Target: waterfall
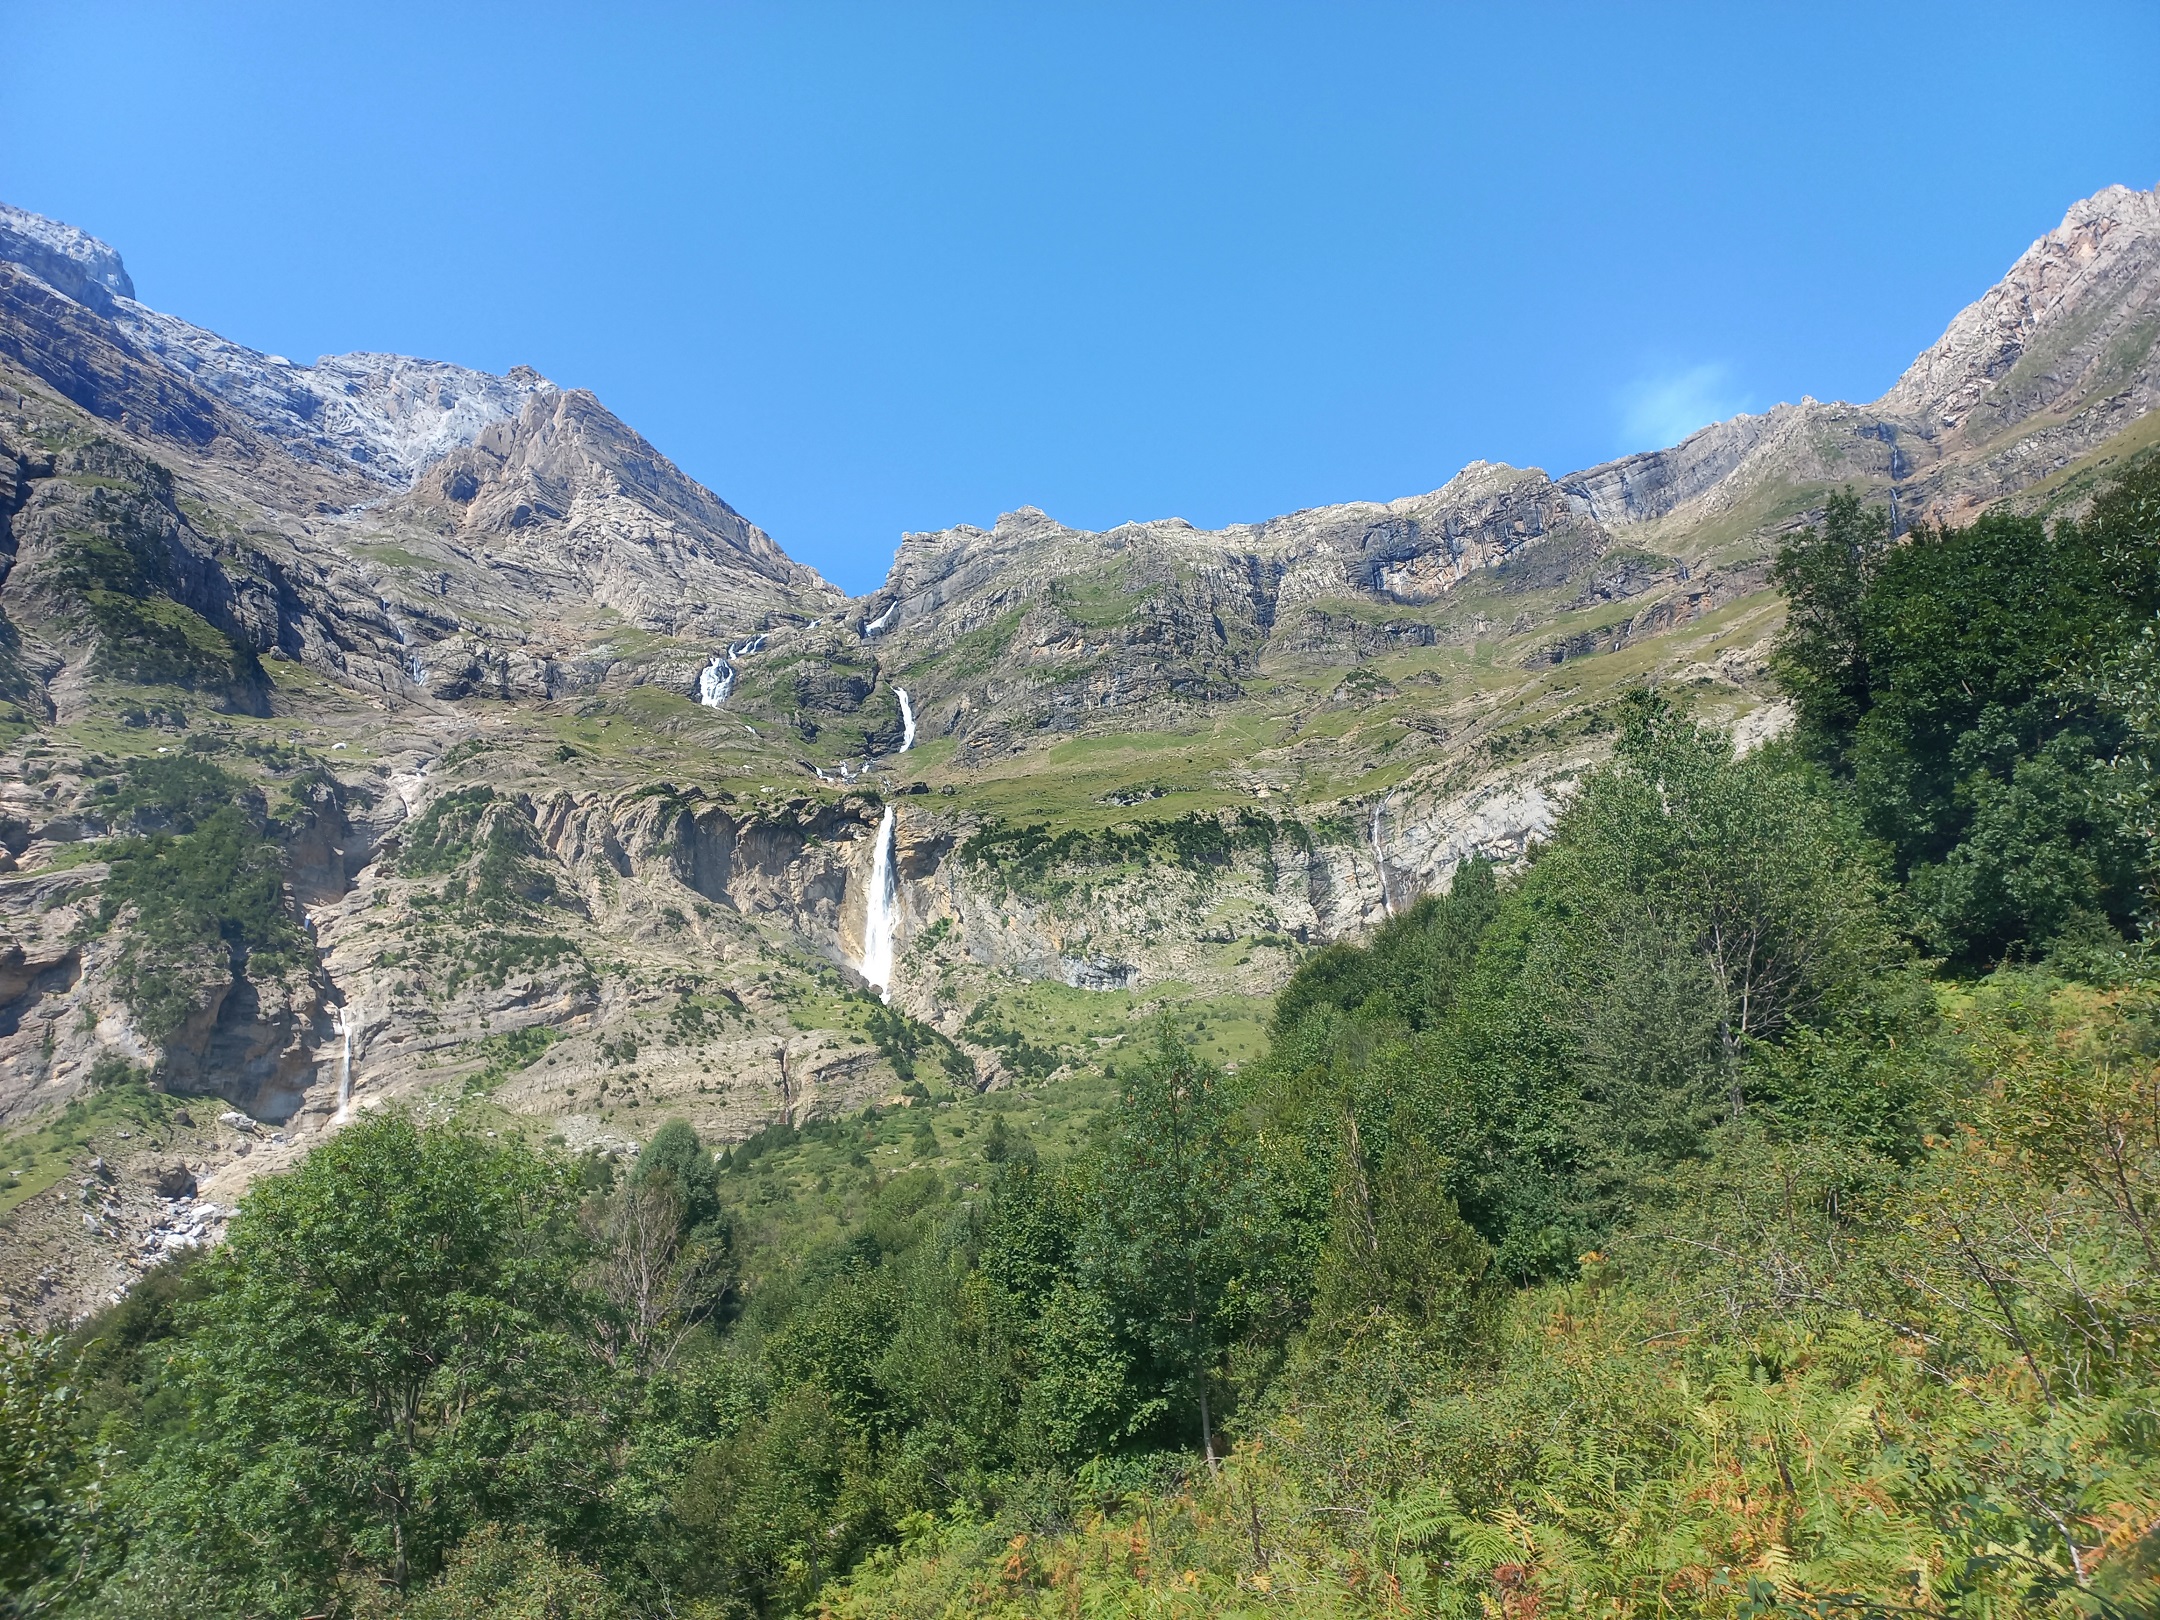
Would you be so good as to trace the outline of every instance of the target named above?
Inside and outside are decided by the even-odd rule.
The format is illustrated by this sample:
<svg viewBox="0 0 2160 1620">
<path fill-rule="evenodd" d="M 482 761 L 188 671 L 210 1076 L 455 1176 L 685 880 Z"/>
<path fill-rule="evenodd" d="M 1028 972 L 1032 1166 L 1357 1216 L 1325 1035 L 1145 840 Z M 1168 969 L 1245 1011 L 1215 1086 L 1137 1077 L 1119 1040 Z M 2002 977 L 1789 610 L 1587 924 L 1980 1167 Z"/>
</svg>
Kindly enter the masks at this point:
<svg viewBox="0 0 2160 1620">
<path fill-rule="evenodd" d="M 866 638 L 879 634 L 887 629 L 899 611 L 900 604 L 897 598 L 876 620 L 867 622 L 863 626 L 862 635 Z"/>
<path fill-rule="evenodd" d="M 895 687 L 903 723 L 903 738 L 898 752 L 905 753 L 914 745 L 917 729 L 914 713 L 909 695 L 905 689 Z"/>
<path fill-rule="evenodd" d="M 342 1055 L 336 1119 L 342 1121 L 350 1116 L 353 1046 L 353 1026 L 349 1011 L 341 1006 L 337 1011 L 337 1026 L 342 1037 Z"/>
<path fill-rule="evenodd" d="M 898 903 L 894 858 L 896 825 L 896 809 L 889 804 L 884 811 L 877 838 L 866 901 L 860 970 L 865 980 L 877 987 L 883 1000 L 890 1003 Z"/>
<path fill-rule="evenodd" d="M 752 638 L 731 644 L 725 652 L 714 655 L 699 676 L 696 695 L 700 704 L 709 708 L 720 708 L 730 695 L 738 674 L 733 661 L 763 651 L 767 637 L 764 632 Z"/>
<path fill-rule="evenodd" d="M 709 708 L 718 708 L 723 705 L 734 684 L 736 672 L 725 655 L 715 655 L 698 678 L 698 702 Z"/>
<path fill-rule="evenodd" d="M 1392 918 L 1393 914 L 1388 879 L 1388 872 L 1382 842 L 1381 824 L 1385 801 L 1384 797 L 1375 801 L 1370 822 L 1369 837 L 1375 858 L 1379 879 L 1384 914 Z"/>
<path fill-rule="evenodd" d="M 414 651 L 411 637 L 403 621 L 387 601 L 379 599 L 381 607 L 404 653 L 404 669 L 408 679 L 414 684 L 425 687 L 426 669 L 422 656 Z"/>
</svg>

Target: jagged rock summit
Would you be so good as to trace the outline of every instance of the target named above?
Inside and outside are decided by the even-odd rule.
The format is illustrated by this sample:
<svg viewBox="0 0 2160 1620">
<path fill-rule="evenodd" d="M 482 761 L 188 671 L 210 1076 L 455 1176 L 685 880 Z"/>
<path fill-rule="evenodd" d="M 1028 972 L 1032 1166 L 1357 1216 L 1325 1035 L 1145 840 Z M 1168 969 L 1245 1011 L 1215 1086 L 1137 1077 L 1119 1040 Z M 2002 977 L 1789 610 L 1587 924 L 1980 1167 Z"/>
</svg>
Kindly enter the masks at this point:
<svg viewBox="0 0 2160 1620">
<path fill-rule="evenodd" d="M 262 353 L 139 302 L 118 252 L 78 229 L 0 204 L 0 354 L 99 419 L 215 464 L 280 517 L 342 517 L 340 530 L 309 522 L 317 537 L 369 545 L 368 529 L 415 556 L 400 531 L 419 531 L 458 548 L 491 577 L 471 600 L 492 623 L 442 622 L 440 581 L 432 611 L 411 604 L 395 616 L 410 626 L 466 633 L 454 664 L 477 639 L 481 666 L 507 667 L 512 642 L 527 661 L 571 666 L 584 626 L 564 622 L 596 603 L 651 631 L 721 636 L 830 610 L 839 594 L 713 493 L 698 485 L 584 390 L 562 388 L 524 365 L 499 376 L 438 361 L 375 352 L 326 356 L 309 365 Z"/>
</svg>

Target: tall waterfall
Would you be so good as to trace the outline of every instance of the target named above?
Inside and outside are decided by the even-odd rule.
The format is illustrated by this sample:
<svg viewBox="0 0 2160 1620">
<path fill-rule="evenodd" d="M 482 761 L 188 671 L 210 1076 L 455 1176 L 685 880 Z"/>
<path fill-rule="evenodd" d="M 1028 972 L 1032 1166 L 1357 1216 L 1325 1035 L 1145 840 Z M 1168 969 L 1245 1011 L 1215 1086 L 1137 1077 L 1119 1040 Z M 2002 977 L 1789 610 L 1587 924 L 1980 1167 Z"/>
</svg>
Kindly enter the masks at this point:
<svg viewBox="0 0 2160 1620">
<path fill-rule="evenodd" d="M 1369 837 L 1375 858 L 1379 881 L 1384 914 L 1392 918 L 1393 914 L 1387 867 L 1382 840 L 1382 817 L 1386 801 L 1384 797 L 1374 802 L 1369 829 Z"/>
<path fill-rule="evenodd" d="M 898 752 L 905 753 L 914 745 L 917 733 L 916 721 L 910 697 L 906 690 L 895 687 L 903 724 L 903 738 Z"/>
<path fill-rule="evenodd" d="M 426 666 L 422 655 L 414 650 L 411 636 L 402 620 L 385 599 L 381 605 L 404 654 L 403 664 L 407 677 L 413 684 L 424 687 L 426 682 Z"/>
<path fill-rule="evenodd" d="M 341 1066 L 336 1118 L 342 1120 L 349 1116 L 350 1110 L 354 1029 L 350 1009 L 341 1006 L 338 1010 L 337 1026 L 342 1036 Z"/>
<path fill-rule="evenodd" d="M 865 980 L 879 988 L 882 1000 L 890 1003 L 898 904 L 895 858 L 896 811 L 890 804 L 884 810 L 877 837 L 866 901 L 860 970 Z"/>
<path fill-rule="evenodd" d="M 736 672 L 725 655 L 715 655 L 699 676 L 698 689 L 698 702 L 709 708 L 718 708 L 723 705 L 734 684 Z"/>
</svg>

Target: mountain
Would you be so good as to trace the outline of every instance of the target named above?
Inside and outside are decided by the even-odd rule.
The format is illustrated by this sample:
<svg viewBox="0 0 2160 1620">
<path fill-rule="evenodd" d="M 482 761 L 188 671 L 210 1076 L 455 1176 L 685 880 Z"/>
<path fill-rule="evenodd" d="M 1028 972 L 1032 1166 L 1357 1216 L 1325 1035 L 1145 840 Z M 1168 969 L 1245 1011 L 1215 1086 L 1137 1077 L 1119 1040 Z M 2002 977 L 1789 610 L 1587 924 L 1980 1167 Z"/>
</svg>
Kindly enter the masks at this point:
<svg viewBox="0 0 2160 1620">
<path fill-rule="evenodd" d="M 353 1111 L 405 1096 L 450 1101 L 584 1149 L 628 1151 L 668 1113 L 722 1139 L 939 1085 L 1038 1083 L 1094 1073 L 1136 1023 L 1166 1004 L 1193 1008 L 1222 1059 L 1256 1050 L 1268 998 L 1312 945 L 1359 935 L 1479 853 L 1518 859 L 1612 736 L 1621 693 L 1650 680 L 1752 741 L 1784 721 L 1763 669 L 1782 611 L 1766 580 L 1777 545 L 1843 486 L 1891 506 L 1900 529 L 2001 503 L 2067 511 L 2159 437 L 2160 193 L 2112 188 L 2080 203 L 1872 404 L 1799 403 L 1709 426 L 1676 447 L 1561 476 L 1479 461 L 1424 496 L 1321 508 L 1211 532 L 1171 519 L 1087 533 L 1034 510 L 902 541 L 883 587 L 851 602 L 580 389 L 398 356 L 360 353 L 294 365 L 143 306 L 117 252 L 71 227 L 0 206 L 0 1124 L 21 1151 L 0 1205 L 0 1294 L 26 1320 L 75 1312 L 216 1219 L 251 1176 L 296 1158 Z"/>
</svg>

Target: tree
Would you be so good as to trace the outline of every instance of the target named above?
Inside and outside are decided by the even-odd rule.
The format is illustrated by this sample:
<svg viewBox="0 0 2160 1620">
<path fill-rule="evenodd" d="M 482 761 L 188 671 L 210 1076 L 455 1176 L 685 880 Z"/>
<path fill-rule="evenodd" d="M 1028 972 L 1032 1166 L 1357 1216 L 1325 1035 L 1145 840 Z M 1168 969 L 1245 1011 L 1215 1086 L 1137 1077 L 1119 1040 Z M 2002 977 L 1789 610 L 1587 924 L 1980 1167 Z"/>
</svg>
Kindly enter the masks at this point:
<svg viewBox="0 0 2160 1620">
<path fill-rule="evenodd" d="M 1772 667 L 1799 708 L 1802 747 L 1850 776 L 1866 827 L 1893 849 L 1898 874 L 1914 878 L 1934 945 L 1974 963 L 2036 949 L 2061 936 L 2129 928 L 2138 905 L 2132 805 L 2114 791 L 2105 762 L 2124 760 L 2135 715 L 2109 693 L 2123 682 L 2118 655 L 2160 605 L 2160 462 L 2149 463 L 2104 490 L 2083 523 L 1991 511 L 1965 527 L 1924 526 L 1892 545 L 1878 513 L 1863 512 L 1850 494 L 1833 499 L 1823 529 L 1798 538 L 1781 553 L 1775 576 L 1789 598 L 1789 621 Z M 2028 872 L 2004 873 L 2005 854 Z"/>
<path fill-rule="evenodd" d="M 614 1307 L 621 1334 L 619 1346 L 642 1364 L 669 1361 L 688 1331 L 724 1312 L 733 1301 L 736 1280 L 733 1232 L 719 1205 L 717 1164 L 689 1124 L 678 1120 L 663 1124 L 643 1150 L 623 1187 L 601 1190 L 585 1204 L 584 1221 L 595 1248 L 597 1286 Z"/>
<path fill-rule="evenodd" d="M 1213 1392 L 1232 1344 L 1265 1311 L 1270 1218 L 1257 1166 L 1238 1138 L 1217 1070 L 1193 1054 L 1167 1023 L 1158 1027 L 1151 1060 L 1125 1076 L 1095 1167 L 1095 1214 L 1082 1269 L 1112 1306 L 1167 1401 L 1181 1395 L 1196 1410 L 1204 1456 L 1216 1463 Z"/>
<path fill-rule="evenodd" d="M 711 1153 L 705 1149 L 694 1128 L 682 1120 L 670 1120 L 659 1127 L 638 1157 L 630 1179 L 634 1187 L 665 1181 L 671 1183 L 678 1202 L 681 1228 L 685 1234 L 710 1225 L 719 1218 L 718 1167 Z"/>
<path fill-rule="evenodd" d="M 1325 947 L 1307 959 L 1278 996 L 1270 1025 L 1278 1038 L 1292 1033 L 1306 1018 L 1321 1010 L 1362 1011 L 1400 1021 L 1414 1029 L 1433 1028 L 1446 1016 L 1477 952 L 1477 947 L 1499 904 L 1493 864 L 1475 857 L 1457 866 L 1446 895 L 1423 897 L 1401 915 L 1386 922 L 1365 946 L 1338 944 Z"/>
<path fill-rule="evenodd" d="M 1733 1116 L 1744 1110 L 1743 1061 L 1753 1045 L 1832 1014 L 1902 952 L 1884 910 L 1884 886 L 1855 827 L 1804 775 L 1766 749 L 1736 761 L 1728 733 L 1697 725 L 1660 698 L 1638 693 L 1612 766 L 1591 776 L 1556 832 L 1551 857 L 1533 870 L 1527 889 L 1556 916 L 1532 969 L 1534 986 L 1574 1028 L 1585 1070 L 1610 1090 L 1685 1087 L 1699 1051 L 1710 1059 Z"/>
<path fill-rule="evenodd" d="M 66 1554 L 91 1502 L 75 1489 L 81 1464 L 71 1422 L 79 1400 L 57 1340 L 0 1337 L 0 1615 L 37 1612 L 31 1593 L 44 1582 L 65 1576 Z"/>
<path fill-rule="evenodd" d="M 585 1257 L 564 1168 L 517 1144 L 392 1113 L 361 1121 L 316 1149 L 296 1172 L 257 1185 L 208 1267 L 206 1294 L 182 1310 L 188 1333 L 176 1356 L 177 1391 L 195 1418 L 151 1457 L 132 1505 L 137 1561 L 178 1560 L 213 1567 L 236 1607 L 337 1609 L 352 1581 L 403 1587 L 432 1573 L 467 1532 L 485 1521 L 523 1522 L 574 1539 L 594 1531 L 608 1469 L 610 1422 L 592 1336 L 597 1308 L 576 1282 Z"/>
<path fill-rule="evenodd" d="M 1397 1333 L 1430 1349 L 1459 1349 L 1473 1336 L 1486 1295 L 1483 1285 L 1492 1251 L 1463 1220 L 1445 1185 L 1441 1153 L 1414 1131 L 1398 1131 L 1375 1167 L 1353 1115 L 1346 1114 L 1333 1229 L 1314 1280 L 1313 1331 L 1320 1340 L 1349 1344 Z"/>
<path fill-rule="evenodd" d="M 1775 650 L 1772 669 L 1797 706 L 1802 743 L 1813 756 L 1833 761 L 1841 759 L 1850 734 L 1869 705 L 1871 689 L 1863 604 L 1890 539 L 1887 515 L 1881 508 L 1865 508 L 1849 488 L 1828 498 L 1823 527 L 1801 532 L 1780 551 L 1771 577 L 1788 599 L 1788 622 Z"/>
<path fill-rule="evenodd" d="M 403 1620 L 616 1620 L 624 1611 L 597 1572 L 559 1553 L 529 1531 L 507 1530 L 491 1523 L 470 1534 L 452 1553 L 442 1574 L 404 1610 Z"/>
</svg>

